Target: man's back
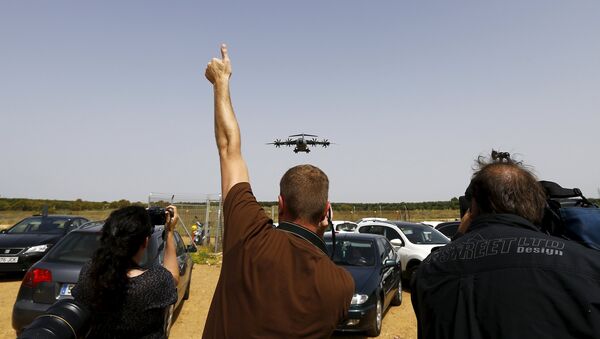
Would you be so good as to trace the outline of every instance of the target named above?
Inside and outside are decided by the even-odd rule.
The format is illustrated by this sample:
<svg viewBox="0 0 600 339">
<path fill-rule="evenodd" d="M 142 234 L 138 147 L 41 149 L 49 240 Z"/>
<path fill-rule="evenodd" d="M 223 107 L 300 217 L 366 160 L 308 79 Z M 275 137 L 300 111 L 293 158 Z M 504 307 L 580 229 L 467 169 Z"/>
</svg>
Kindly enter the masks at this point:
<svg viewBox="0 0 600 339">
<path fill-rule="evenodd" d="M 424 261 L 418 273 L 412 297 L 415 310 L 419 319 L 419 334 L 422 338 L 600 338 L 600 253 L 583 247 L 578 244 L 536 232 L 534 226 L 524 219 L 510 215 L 490 215 L 477 218 L 466 235 L 432 254 Z"/>
<path fill-rule="evenodd" d="M 274 229 L 268 218 L 255 200 L 248 183 L 239 183 L 231 189 L 224 204 L 225 229 L 223 267 L 211 306 L 204 333 L 204 338 L 277 337 L 281 338 L 306 337 L 321 338 L 331 333 L 347 312 L 354 290 L 352 278 L 346 271 L 338 267 L 318 248 L 306 240 L 291 234 Z"/>
</svg>

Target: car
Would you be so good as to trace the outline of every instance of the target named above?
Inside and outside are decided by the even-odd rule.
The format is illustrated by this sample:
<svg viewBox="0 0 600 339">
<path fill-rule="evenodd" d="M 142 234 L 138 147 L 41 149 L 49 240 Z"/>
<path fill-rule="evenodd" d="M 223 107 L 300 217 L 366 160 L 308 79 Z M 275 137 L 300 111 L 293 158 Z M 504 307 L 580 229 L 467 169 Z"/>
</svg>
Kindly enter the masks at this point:
<svg viewBox="0 0 600 339">
<path fill-rule="evenodd" d="M 435 248 L 443 246 L 450 242 L 450 239 L 432 227 L 420 224 L 403 221 L 377 220 L 369 220 L 359 222 L 357 232 L 383 235 L 388 239 L 399 255 L 402 265 L 403 277 L 406 281 L 410 281 L 413 275 L 420 264 L 431 252 Z"/>
<path fill-rule="evenodd" d="M 71 232 L 52 248 L 42 259 L 32 266 L 26 274 L 20 287 L 12 312 L 12 326 L 18 334 L 38 316 L 44 313 L 55 301 L 67 298 L 72 299 L 71 291 L 78 280 L 80 271 L 84 264 L 90 260 L 93 254 L 100 244 L 101 232 L 104 222 L 90 222 Z M 178 296 L 176 304 L 171 306 L 166 312 L 166 330 L 168 331 L 172 322 L 173 312 L 178 308 L 182 301 L 189 298 L 193 262 L 188 252 L 196 252 L 195 245 L 190 245 L 186 247 L 179 233 L 174 231 L 177 260 L 179 265 L 180 277 L 177 289 Z M 139 266 L 146 268 L 163 263 L 164 247 L 163 236 L 164 226 L 156 226 L 150 238 L 145 256 Z"/>
<path fill-rule="evenodd" d="M 54 245 L 69 232 L 79 227 L 89 220 L 83 217 L 68 215 L 35 215 L 24 219 L 7 229 L 0 231 L 0 272 L 25 272 L 36 262 L 42 258 L 50 248 Z"/>
<path fill-rule="evenodd" d="M 400 305 L 402 301 L 402 290 L 401 267 L 398 257 L 391 244 L 384 236 L 346 232 L 337 234 L 335 238 L 335 246 L 333 246 L 331 235 L 325 233 L 324 240 L 330 255 L 334 251 L 333 261 L 348 271 L 352 275 L 355 285 L 355 293 L 352 299 L 347 318 L 342 321 L 337 328 L 338 331 L 365 332 L 370 336 L 379 336 L 385 311 L 390 305 Z"/>
<path fill-rule="evenodd" d="M 446 222 L 438 224 L 435 228 L 437 230 L 449 238 L 452 238 L 456 233 L 460 224 L 460 221 L 449 221 L 451 222 Z"/>
<path fill-rule="evenodd" d="M 438 225 L 444 222 L 440 221 L 422 221 L 421 224 L 422 224 L 436 228 L 435 227 Z"/>
</svg>

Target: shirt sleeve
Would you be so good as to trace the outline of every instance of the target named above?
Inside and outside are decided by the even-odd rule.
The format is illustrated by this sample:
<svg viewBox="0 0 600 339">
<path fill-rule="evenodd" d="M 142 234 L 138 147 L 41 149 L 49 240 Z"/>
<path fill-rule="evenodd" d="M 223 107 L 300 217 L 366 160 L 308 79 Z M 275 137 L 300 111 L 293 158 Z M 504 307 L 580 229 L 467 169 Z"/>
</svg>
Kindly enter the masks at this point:
<svg viewBox="0 0 600 339">
<path fill-rule="evenodd" d="M 172 276 L 170 272 L 160 265 L 156 265 L 151 269 L 156 271 L 151 275 L 150 279 L 154 280 L 150 293 L 154 296 L 148 298 L 150 302 L 146 305 L 148 309 L 155 308 L 164 308 L 177 302 L 177 290 Z"/>
<path fill-rule="evenodd" d="M 224 225 L 223 248 L 225 252 L 247 239 L 260 233 L 272 229 L 272 222 L 258 203 L 252 192 L 250 184 L 246 182 L 240 183 L 233 186 L 228 193 L 223 205 L 224 217 Z"/>
</svg>

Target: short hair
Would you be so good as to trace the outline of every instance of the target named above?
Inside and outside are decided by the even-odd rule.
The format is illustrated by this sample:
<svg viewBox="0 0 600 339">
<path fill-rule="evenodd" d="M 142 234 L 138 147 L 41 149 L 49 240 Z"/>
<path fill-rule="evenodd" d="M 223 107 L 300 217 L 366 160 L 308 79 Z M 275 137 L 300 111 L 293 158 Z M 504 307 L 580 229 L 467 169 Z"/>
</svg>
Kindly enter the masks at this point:
<svg viewBox="0 0 600 339">
<path fill-rule="evenodd" d="M 313 224 L 317 224 L 322 221 L 328 200 L 329 181 L 327 175 L 317 167 L 307 164 L 296 166 L 289 169 L 283 176 L 280 181 L 280 194 L 283 198 L 285 202 L 287 211 L 292 219 L 299 219 Z"/>
<path fill-rule="evenodd" d="M 481 214 L 489 214 L 504 213 L 517 215 L 539 226 L 543 218 L 546 201 L 546 194 L 534 174 L 530 171 L 520 162 L 515 161 L 508 156 L 497 157 L 498 152 L 492 151 L 492 161 L 480 156 L 477 160 L 477 168 L 472 178 L 470 186 L 471 194 L 479 209 Z"/>
</svg>

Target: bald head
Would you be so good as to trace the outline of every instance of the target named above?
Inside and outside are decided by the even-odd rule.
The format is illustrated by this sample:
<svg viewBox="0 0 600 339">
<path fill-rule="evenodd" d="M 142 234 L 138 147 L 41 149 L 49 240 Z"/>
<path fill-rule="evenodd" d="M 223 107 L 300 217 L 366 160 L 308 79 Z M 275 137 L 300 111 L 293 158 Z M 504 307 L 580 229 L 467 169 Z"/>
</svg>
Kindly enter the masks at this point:
<svg viewBox="0 0 600 339">
<path fill-rule="evenodd" d="M 491 214 L 502 213 L 518 215 L 526 219 L 534 224 L 539 225 L 543 217 L 545 203 L 546 199 L 545 192 L 534 175 L 520 164 L 512 161 L 485 163 L 479 160 L 479 169 L 475 172 L 471 181 L 471 187 L 473 199 L 477 205 L 479 215 L 484 214 Z"/>
</svg>

